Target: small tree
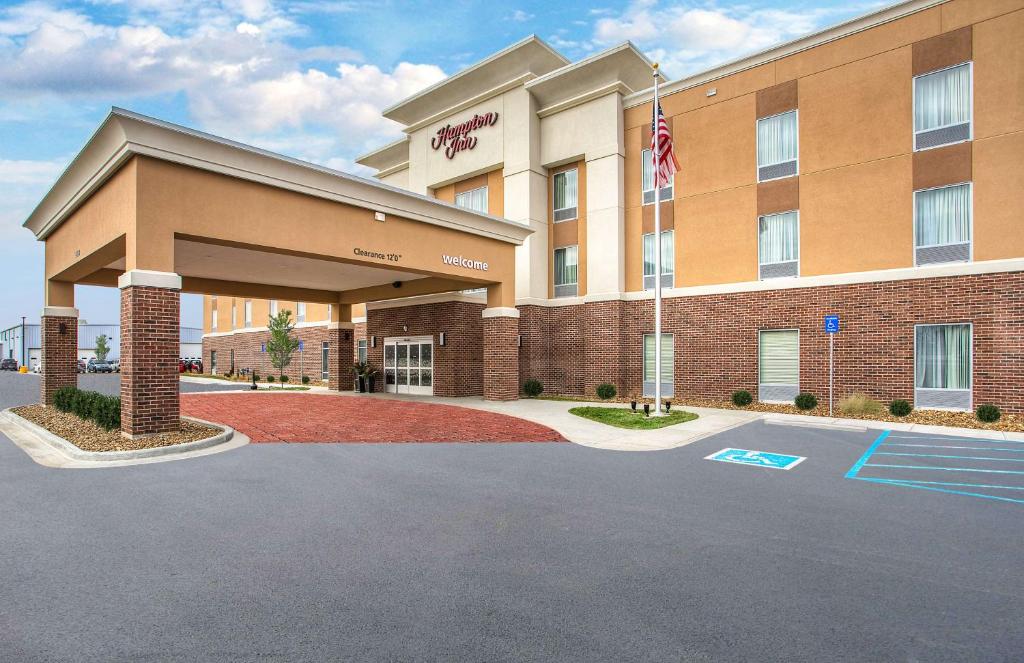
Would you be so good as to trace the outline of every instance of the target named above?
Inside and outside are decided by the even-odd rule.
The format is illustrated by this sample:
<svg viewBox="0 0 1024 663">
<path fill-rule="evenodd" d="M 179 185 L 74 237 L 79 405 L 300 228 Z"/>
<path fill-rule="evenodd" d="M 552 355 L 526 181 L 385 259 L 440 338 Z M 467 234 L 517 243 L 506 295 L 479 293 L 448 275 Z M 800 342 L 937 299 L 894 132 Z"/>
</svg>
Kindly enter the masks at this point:
<svg viewBox="0 0 1024 663">
<path fill-rule="evenodd" d="M 291 322 L 291 311 L 282 309 L 277 315 L 270 316 L 268 324 L 270 337 L 266 345 L 266 351 L 273 367 L 279 370 L 279 377 L 283 376 L 285 368 L 290 364 L 294 351 L 298 348 L 299 340 L 291 335 L 295 325 Z"/>
<path fill-rule="evenodd" d="M 107 335 L 102 334 L 96 337 L 96 342 L 95 353 L 97 361 L 101 362 L 105 361 L 110 351 L 110 349 L 107 343 Z"/>
</svg>

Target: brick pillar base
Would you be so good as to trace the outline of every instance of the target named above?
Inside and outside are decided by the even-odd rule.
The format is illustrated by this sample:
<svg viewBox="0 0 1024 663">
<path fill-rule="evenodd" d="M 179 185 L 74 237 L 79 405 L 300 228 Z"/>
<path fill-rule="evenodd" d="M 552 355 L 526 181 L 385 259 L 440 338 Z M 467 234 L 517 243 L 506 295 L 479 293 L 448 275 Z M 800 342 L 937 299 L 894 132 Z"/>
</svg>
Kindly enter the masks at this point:
<svg viewBox="0 0 1024 663">
<path fill-rule="evenodd" d="M 483 323 L 483 391 L 485 400 L 516 400 L 519 396 L 519 351 L 518 344 L 519 322 L 518 315 L 489 315 L 490 309 L 485 309 Z"/>
<path fill-rule="evenodd" d="M 354 326 L 350 323 L 339 323 L 340 328 L 329 328 L 328 365 L 328 388 L 337 391 L 353 391 L 355 376 L 351 368 L 355 362 L 354 345 Z"/>
<path fill-rule="evenodd" d="M 78 322 L 77 311 L 71 307 L 66 309 L 47 307 L 41 318 L 41 402 L 45 405 L 52 405 L 55 392 L 62 387 L 77 386 L 77 368 Z"/>
<path fill-rule="evenodd" d="M 180 430 L 179 380 L 178 365 L 180 346 L 180 290 L 171 288 L 130 285 L 121 287 L 121 363 L 122 435 L 136 437 Z"/>
</svg>

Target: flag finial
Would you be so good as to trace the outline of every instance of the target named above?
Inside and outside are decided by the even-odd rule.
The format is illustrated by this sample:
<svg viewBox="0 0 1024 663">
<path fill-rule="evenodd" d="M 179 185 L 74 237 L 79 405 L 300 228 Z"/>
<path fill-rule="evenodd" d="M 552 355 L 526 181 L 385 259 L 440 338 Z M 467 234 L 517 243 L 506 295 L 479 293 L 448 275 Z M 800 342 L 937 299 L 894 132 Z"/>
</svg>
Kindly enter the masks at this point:
<svg viewBox="0 0 1024 663">
<path fill-rule="evenodd" d="M 659 68 L 659 63 L 656 62 L 652 64 L 652 67 L 655 72 L 657 72 Z"/>
</svg>

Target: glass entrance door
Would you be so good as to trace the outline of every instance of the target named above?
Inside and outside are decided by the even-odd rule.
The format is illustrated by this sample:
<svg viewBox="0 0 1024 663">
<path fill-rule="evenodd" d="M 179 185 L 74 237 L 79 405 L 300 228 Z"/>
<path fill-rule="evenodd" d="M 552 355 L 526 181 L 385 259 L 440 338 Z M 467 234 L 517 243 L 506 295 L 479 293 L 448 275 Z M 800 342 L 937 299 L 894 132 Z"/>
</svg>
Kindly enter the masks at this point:
<svg viewBox="0 0 1024 663">
<path fill-rule="evenodd" d="M 433 395 L 433 350 L 432 337 L 419 337 L 402 339 L 385 339 L 384 358 L 385 390 L 390 393 L 400 393 L 422 395 Z"/>
</svg>

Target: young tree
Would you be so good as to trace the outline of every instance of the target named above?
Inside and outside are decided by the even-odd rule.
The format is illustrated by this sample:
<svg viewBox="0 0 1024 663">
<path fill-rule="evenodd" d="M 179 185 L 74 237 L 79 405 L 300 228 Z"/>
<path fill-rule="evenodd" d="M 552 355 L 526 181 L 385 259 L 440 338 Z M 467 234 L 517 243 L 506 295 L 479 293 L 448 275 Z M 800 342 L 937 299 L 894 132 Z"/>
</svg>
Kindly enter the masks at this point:
<svg viewBox="0 0 1024 663">
<path fill-rule="evenodd" d="M 101 362 L 105 361 L 110 351 L 110 349 L 107 343 L 107 336 L 102 334 L 96 337 L 95 355 L 97 360 Z"/>
<path fill-rule="evenodd" d="M 273 367 L 279 369 L 279 377 L 283 375 L 285 368 L 290 364 L 294 351 L 298 348 L 299 340 L 291 335 L 295 325 L 291 322 L 291 312 L 287 310 L 281 310 L 276 315 L 270 316 L 268 324 L 270 337 L 266 345 L 266 351 Z"/>
</svg>

